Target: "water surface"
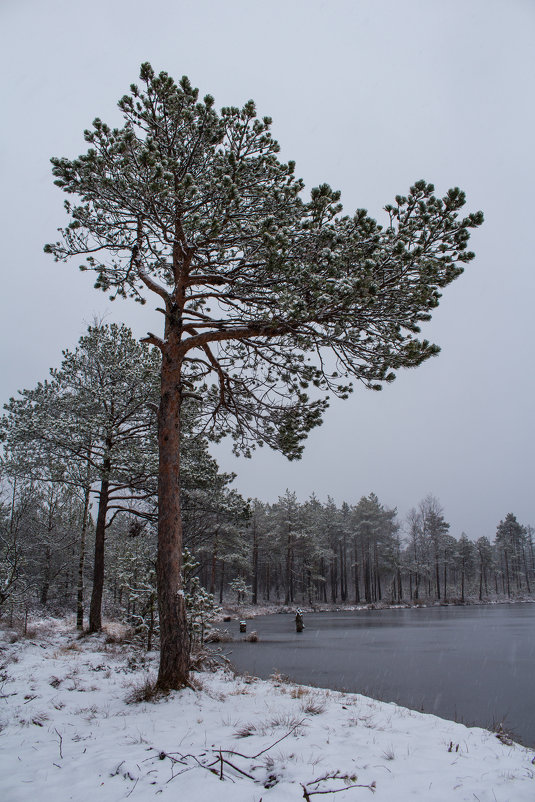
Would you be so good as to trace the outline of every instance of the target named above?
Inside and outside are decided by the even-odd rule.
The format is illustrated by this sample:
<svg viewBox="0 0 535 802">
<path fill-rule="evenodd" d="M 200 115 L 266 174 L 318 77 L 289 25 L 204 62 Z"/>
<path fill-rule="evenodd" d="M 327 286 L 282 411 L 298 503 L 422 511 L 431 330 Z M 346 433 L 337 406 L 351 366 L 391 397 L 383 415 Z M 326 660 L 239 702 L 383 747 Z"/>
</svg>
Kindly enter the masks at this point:
<svg viewBox="0 0 535 802">
<path fill-rule="evenodd" d="M 305 632 L 296 634 L 293 615 L 280 614 L 261 616 L 247 622 L 248 631 L 257 630 L 259 639 L 257 643 L 242 642 L 237 621 L 227 625 L 236 640 L 222 649 L 238 669 L 263 678 L 278 672 L 299 683 L 359 693 L 465 723 L 491 728 L 500 722 L 523 744 L 535 747 L 535 603 L 481 606 L 447 607 L 305 614 Z"/>
</svg>

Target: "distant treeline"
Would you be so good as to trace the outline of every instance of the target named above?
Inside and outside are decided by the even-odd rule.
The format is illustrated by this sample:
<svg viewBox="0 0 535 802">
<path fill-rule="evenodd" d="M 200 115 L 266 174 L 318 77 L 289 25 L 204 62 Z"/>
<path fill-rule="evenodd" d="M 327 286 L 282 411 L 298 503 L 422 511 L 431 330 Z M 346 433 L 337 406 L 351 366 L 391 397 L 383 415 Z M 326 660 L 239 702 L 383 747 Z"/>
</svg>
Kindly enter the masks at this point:
<svg viewBox="0 0 535 802">
<path fill-rule="evenodd" d="M 469 596 L 482 599 L 497 596 L 510 597 L 532 592 L 535 582 L 534 529 L 520 525 L 511 512 L 498 524 L 493 543 L 485 536 L 473 542 L 463 532 L 458 539 L 451 535 L 440 504 L 432 495 L 425 498 L 400 526 L 394 510 L 383 507 L 374 493 L 360 499 L 356 505 L 343 504 L 338 508 L 331 499 L 324 505 L 314 497 L 300 505 L 293 494 L 288 492 L 271 506 L 255 500 L 249 525 L 249 567 L 247 574 L 254 604 L 261 600 L 294 603 L 366 603 L 435 600 L 465 600 Z"/>
<path fill-rule="evenodd" d="M 52 370 L 47 380 L 11 399 L 0 422 L 3 451 L 0 463 L 0 614 L 9 614 L 38 605 L 54 611 L 76 610 L 80 628 L 88 612 L 91 629 L 100 629 L 102 607 L 148 631 L 149 644 L 157 626 L 156 592 L 157 446 L 156 442 L 157 354 L 134 340 L 126 326 L 91 325 L 74 352 L 64 351 L 60 369 Z M 534 530 L 508 513 L 490 538 L 453 537 L 438 500 L 428 495 L 402 522 L 372 494 L 353 504 L 322 503 L 314 496 L 302 504 L 290 490 L 273 504 L 243 499 L 231 486 L 232 476 L 221 473 L 209 450 L 196 400 L 190 399 L 183 417 L 181 475 L 187 600 L 193 618 L 202 628 L 215 603 L 289 604 L 367 604 L 505 598 L 530 594 L 535 586 Z"/>
</svg>

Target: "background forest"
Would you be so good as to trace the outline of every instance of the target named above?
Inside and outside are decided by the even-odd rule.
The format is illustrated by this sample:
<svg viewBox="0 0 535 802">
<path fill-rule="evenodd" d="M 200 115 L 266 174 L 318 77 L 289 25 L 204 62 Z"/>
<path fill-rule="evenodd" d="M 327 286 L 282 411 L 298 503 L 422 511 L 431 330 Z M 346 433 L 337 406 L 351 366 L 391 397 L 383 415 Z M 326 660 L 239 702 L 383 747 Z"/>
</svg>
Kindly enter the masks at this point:
<svg viewBox="0 0 535 802">
<path fill-rule="evenodd" d="M 0 612 L 11 617 L 44 608 L 52 612 L 77 611 L 78 627 L 83 627 L 85 613 L 93 630 L 100 627 L 102 612 L 120 617 L 146 635 L 149 649 L 157 632 L 156 577 L 157 449 L 155 433 L 158 355 L 149 347 L 135 341 L 128 327 L 94 322 L 74 351 L 64 351 L 61 364 L 45 381 L 9 400 L 1 424 L 2 440 L 0 526 Z M 218 605 L 232 609 L 246 604 L 320 607 L 329 604 L 411 604 L 521 597 L 532 592 L 535 582 L 534 530 L 509 513 L 497 525 L 496 532 L 474 542 L 464 533 L 454 536 L 438 499 L 431 495 L 420 501 L 403 521 L 373 493 L 338 505 L 330 498 L 324 503 L 313 495 L 302 504 L 290 489 L 274 503 L 242 498 L 232 487 L 232 475 L 222 473 L 208 451 L 209 441 L 193 398 L 188 404 L 183 433 L 184 576 L 192 631 L 201 631 Z"/>
</svg>

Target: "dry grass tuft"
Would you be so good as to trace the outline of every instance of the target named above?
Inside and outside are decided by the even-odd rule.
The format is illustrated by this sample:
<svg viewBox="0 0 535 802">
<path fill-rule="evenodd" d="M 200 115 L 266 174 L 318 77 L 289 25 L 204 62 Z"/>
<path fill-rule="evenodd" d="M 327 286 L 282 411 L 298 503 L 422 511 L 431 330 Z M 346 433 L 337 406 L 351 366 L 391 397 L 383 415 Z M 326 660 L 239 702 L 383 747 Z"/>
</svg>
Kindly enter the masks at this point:
<svg viewBox="0 0 535 802">
<path fill-rule="evenodd" d="M 167 695 L 158 688 L 155 677 L 148 673 L 142 680 L 134 684 L 130 691 L 126 694 L 125 701 L 128 704 L 136 704 L 144 702 L 155 702 Z"/>
<path fill-rule="evenodd" d="M 297 730 L 303 722 L 302 718 L 288 713 L 281 713 L 271 717 L 266 723 L 265 727 L 271 730 L 281 728 L 292 730 Z"/>
<path fill-rule="evenodd" d="M 325 701 L 318 696 L 312 696 L 308 699 L 304 700 L 301 705 L 301 709 L 305 714 L 312 715 L 318 715 L 325 712 L 326 706 Z"/>
<path fill-rule="evenodd" d="M 249 737 L 253 735 L 257 732 L 257 728 L 256 724 L 252 723 L 247 723 L 237 727 L 233 735 L 238 738 L 244 738 Z"/>
<path fill-rule="evenodd" d="M 62 647 L 61 647 L 59 651 L 60 653 L 79 652 L 81 651 L 80 647 L 76 642 L 72 642 L 67 645 Z"/>
<path fill-rule="evenodd" d="M 272 716 L 265 721 L 249 722 L 237 726 L 233 736 L 240 738 L 245 738 L 256 734 L 262 736 L 269 735 L 273 735 L 274 731 L 281 729 L 291 731 L 298 735 L 303 725 L 304 727 L 304 720 L 288 713 L 280 713 Z"/>
</svg>

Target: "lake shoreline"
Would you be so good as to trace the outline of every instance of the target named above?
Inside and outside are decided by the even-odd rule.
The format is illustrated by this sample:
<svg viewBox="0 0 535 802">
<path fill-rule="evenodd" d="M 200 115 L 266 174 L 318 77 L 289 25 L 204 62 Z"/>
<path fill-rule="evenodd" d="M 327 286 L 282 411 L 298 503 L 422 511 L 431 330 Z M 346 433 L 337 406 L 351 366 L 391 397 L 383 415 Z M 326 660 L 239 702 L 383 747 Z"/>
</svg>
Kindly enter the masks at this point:
<svg viewBox="0 0 535 802">
<path fill-rule="evenodd" d="M 382 602 L 358 604 L 350 603 L 309 605 L 296 603 L 292 605 L 280 604 L 263 604 L 255 605 L 249 604 L 235 605 L 223 604 L 220 612 L 212 619 L 217 623 L 235 619 L 243 619 L 250 620 L 260 616 L 278 614 L 294 614 L 298 608 L 305 614 L 320 613 L 349 612 L 391 610 L 424 609 L 477 606 L 487 606 L 523 604 L 535 604 L 535 596 L 524 596 L 514 598 L 476 599 L 467 599 L 463 601 L 455 599 L 447 600 L 427 600 L 419 602 L 410 602 L 392 603 Z"/>
<path fill-rule="evenodd" d="M 236 617 L 214 631 L 214 642 L 238 670 L 265 679 L 277 673 L 301 684 L 363 694 L 369 697 L 437 715 L 450 720 L 460 720 L 491 729 L 501 726 L 514 734 L 514 740 L 535 747 L 535 711 L 532 692 L 532 672 L 535 662 L 533 600 L 511 603 L 448 605 L 430 605 L 413 613 L 412 608 L 358 609 L 327 610 L 305 613 L 305 634 L 296 634 L 291 610 L 252 617 L 241 616 L 248 634 L 243 634 Z"/>
</svg>

